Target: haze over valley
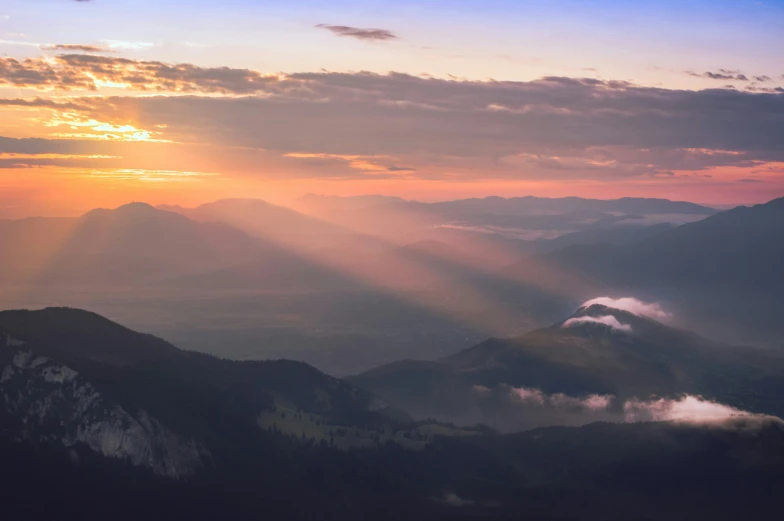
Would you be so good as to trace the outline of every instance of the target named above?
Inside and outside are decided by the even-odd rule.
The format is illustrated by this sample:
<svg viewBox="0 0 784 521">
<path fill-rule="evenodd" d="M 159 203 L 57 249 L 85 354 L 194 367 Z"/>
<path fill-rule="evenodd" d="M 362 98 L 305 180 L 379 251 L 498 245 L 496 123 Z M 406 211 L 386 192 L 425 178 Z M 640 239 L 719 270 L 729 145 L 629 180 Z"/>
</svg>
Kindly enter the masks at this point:
<svg viewBox="0 0 784 521">
<path fill-rule="evenodd" d="M 2 256 L 3 308 L 36 308 L 54 304 L 89 309 L 174 341 L 186 348 L 237 359 L 289 358 L 303 360 L 336 375 L 353 374 L 396 359 L 437 359 L 492 337 L 515 337 L 571 314 L 582 301 L 599 295 L 635 295 L 660 301 L 677 311 L 677 324 L 711 337 L 742 344 L 779 346 L 781 291 L 776 285 L 779 226 L 783 212 L 781 202 L 720 212 L 703 206 L 657 200 L 545 200 L 532 198 L 471 200 L 432 204 L 381 200 L 381 204 L 332 199 L 323 204 L 365 214 L 355 220 L 368 229 L 362 231 L 259 200 L 226 200 L 192 209 L 161 207 L 135 203 L 110 210 L 95 210 L 77 218 L 34 218 L 0 222 L 0 234 L 9 254 Z M 561 226 L 560 236 L 533 240 L 510 237 L 508 233 L 444 228 L 456 222 L 469 223 L 513 217 L 519 230 Z M 383 222 L 405 223 L 405 231 L 379 225 L 369 229 L 375 215 Z M 744 258 L 727 258 L 730 251 L 745 251 Z"/>
</svg>

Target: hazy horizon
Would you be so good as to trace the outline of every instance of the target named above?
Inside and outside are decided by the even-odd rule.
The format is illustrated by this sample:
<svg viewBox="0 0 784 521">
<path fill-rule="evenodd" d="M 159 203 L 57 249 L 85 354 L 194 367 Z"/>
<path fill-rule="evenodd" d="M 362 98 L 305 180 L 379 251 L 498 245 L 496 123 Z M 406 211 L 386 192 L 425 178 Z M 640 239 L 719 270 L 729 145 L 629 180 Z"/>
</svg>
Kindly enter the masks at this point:
<svg viewBox="0 0 784 521">
<path fill-rule="evenodd" d="M 286 208 L 298 210 L 298 201 L 309 196 L 345 199 L 375 197 L 384 197 L 397 198 L 407 202 L 432 203 L 439 203 L 477 199 L 492 199 L 496 198 L 513 199 L 532 197 L 539 199 L 567 199 L 571 198 L 604 201 L 613 201 L 623 199 L 647 199 L 667 201 L 692 203 L 721 211 L 741 206 L 752 206 L 758 204 L 764 204 L 775 198 L 763 199 L 757 202 L 735 203 L 725 203 L 719 204 L 702 202 L 698 200 L 674 199 L 663 197 L 626 196 L 614 197 L 585 197 L 580 195 L 546 196 L 539 196 L 526 193 L 518 195 L 509 195 L 503 196 L 496 194 L 460 197 L 419 198 L 379 193 L 360 193 L 349 195 L 322 193 L 305 192 L 292 198 L 283 200 L 267 199 L 249 194 L 239 194 L 235 197 L 209 198 L 194 201 L 189 204 L 180 204 L 174 200 L 153 201 L 140 199 L 131 199 L 103 205 L 99 201 L 94 205 L 89 205 L 82 208 L 59 212 L 49 213 L 45 211 L 28 213 L 15 213 L 19 208 L 12 206 L 0 207 L 0 219 L 15 220 L 33 217 L 79 217 L 90 211 L 98 209 L 113 209 L 138 203 L 150 205 L 156 208 L 177 207 L 188 209 L 196 208 L 216 202 L 236 200 L 261 201 Z"/>
<path fill-rule="evenodd" d="M 784 71 L 774 49 L 784 47 L 778 31 L 767 31 L 784 21 L 784 6 L 779 2 L 690 1 L 674 5 L 609 2 L 474 0 L 446 6 L 439 2 L 345 0 L 330 10 L 318 1 L 302 0 L 280 4 L 232 0 L 218 8 L 208 1 L 46 0 L 6 0 L 0 10 L 0 217 L 75 214 L 96 207 L 115 207 L 132 200 L 187 206 L 233 197 L 253 197 L 284 204 L 307 192 L 346 196 L 377 193 L 428 201 L 497 196 L 655 197 L 718 205 L 755 204 L 784 195 L 784 159 L 780 147 Z"/>
</svg>

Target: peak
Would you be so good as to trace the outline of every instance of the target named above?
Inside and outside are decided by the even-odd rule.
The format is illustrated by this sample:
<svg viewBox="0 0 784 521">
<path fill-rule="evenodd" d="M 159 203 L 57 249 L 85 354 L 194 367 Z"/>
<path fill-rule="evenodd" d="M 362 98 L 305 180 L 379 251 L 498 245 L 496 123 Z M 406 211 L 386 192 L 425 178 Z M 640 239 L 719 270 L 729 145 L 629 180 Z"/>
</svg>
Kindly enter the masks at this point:
<svg viewBox="0 0 784 521">
<path fill-rule="evenodd" d="M 39 310 L 17 310 L 0 312 L 0 328 L 23 341 L 36 345 L 44 355 L 56 358 L 63 356 L 70 360 L 90 360 L 119 365 L 126 365 L 146 358 L 158 356 L 176 349 L 164 341 L 148 335 L 137 333 L 96 313 L 81 309 L 61 307 L 52 307 Z"/>
<path fill-rule="evenodd" d="M 67 307 L 48 307 L 43 309 L 33 310 L 18 310 L 0 311 L 0 322 L 8 322 L 25 323 L 42 325 L 46 324 L 53 325 L 58 324 L 85 325 L 89 323 L 116 324 L 96 313 L 82 309 Z"/>
<path fill-rule="evenodd" d="M 617 318 L 637 318 L 639 316 L 627 311 L 602 304 L 592 304 L 588 306 L 582 307 L 570 318 L 583 317 L 595 317 L 611 315 Z"/>
<path fill-rule="evenodd" d="M 148 215 L 162 211 L 146 203 L 140 202 L 133 202 L 118 207 L 114 209 L 99 208 L 92 210 L 85 215 L 88 216 L 96 216 L 109 214 L 124 215 Z"/>
<path fill-rule="evenodd" d="M 151 205 L 147 203 L 141 202 L 133 202 L 128 204 L 120 206 L 114 210 L 117 212 L 157 212 L 156 208 Z"/>
</svg>

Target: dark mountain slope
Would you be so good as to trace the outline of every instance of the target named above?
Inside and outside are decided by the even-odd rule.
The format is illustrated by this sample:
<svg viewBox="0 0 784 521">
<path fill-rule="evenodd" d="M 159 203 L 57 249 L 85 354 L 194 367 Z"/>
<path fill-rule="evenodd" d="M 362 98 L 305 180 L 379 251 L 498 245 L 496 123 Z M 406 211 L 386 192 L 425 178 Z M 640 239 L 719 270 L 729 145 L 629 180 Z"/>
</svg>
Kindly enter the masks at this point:
<svg viewBox="0 0 784 521">
<path fill-rule="evenodd" d="M 592 519 L 591 511 L 603 510 L 602 519 L 733 520 L 770 515 L 774 506 L 772 499 L 784 484 L 780 469 L 784 463 L 784 425 L 779 421 L 745 422 L 739 420 L 721 426 L 666 422 L 625 424 L 597 423 L 578 428 L 552 427 L 490 439 L 478 438 L 476 442 L 497 458 L 501 458 L 522 474 L 530 487 L 555 491 L 550 512 L 582 512 L 586 519 Z"/>
<path fill-rule="evenodd" d="M 4 382 L 12 382 L 11 375 L 41 380 L 41 398 L 31 394 L 28 409 L 54 392 L 61 393 L 57 386 L 50 388 L 49 383 L 63 384 L 78 381 L 80 386 L 101 396 L 106 403 L 116 404 L 134 418 L 150 416 L 164 429 L 184 438 L 196 440 L 212 455 L 226 451 L 247 450 L 247 443 L 259 434 L 258 416 L 281 405 L 321 416 L 328 421 L 349 427 L 357 425 L 381 426 L 390 423 L 392 417 L 406 419 L 399 413 L 387 414 L 382 401 L 339 380 L 326 376 L 306 364 L 286 361 L 254 362 L 231 362 L 200 354 L 181 351 L 160 339 L 131 331 L 94 314 L 78 310 L 52 308 L 40 311 L 18 311 L 0 312 L 0 327 L 6 347 L 1 354 L 9 376 Z M 108 420 L 99 416 L 81 430 L 103 425 Z M 97 443 L 103 443 L 106 437 L 100 431 Z M 68 376 L 54 378 L 50 373 Z"/>
<path fill-rule="evenodd" d="M 753 207 L 741 207 L 715 215 L 701 221 L 683 225 L 632 245 L 620 246 L 601 252 L 599 246 L 575 247 L 548 255 L 546 259 L 565 270 L 587 273 L 611 284 L 644 285 L 659 284 L 714 288 L 719 285 L 730 289 L 757 290 L 772 286 L 775 290 L 784 287 L 784 277 L 777 263 L 784 252 L 784 198 Z"/>
<path fill-rule="evenodd" d="M 487 429 L 460 432 L 441 424 L 432 432 L 383 407 L 374 396 L 302 364 L 289 362 L 239 363 L 183 352 L 151 336 L 136 333 L 89 312 L 54 308 L 36 312 L 0 312 L 0 458 L 9 477 L 0 491 L 5 519 L 255 519 L 396 520 L 526 519 L 543 521 L 662 520 L 764 518 L 777 511 L 784 464 L 784 433 L 778 420 L 753 417 L 703 426 L 673 423 L 623 425 L 599 424 L 577 429 L 545 429 L 502 437 Z M 284 432 L 289 419 L 305 424 L 309 415 L 332 429 L 381 433 L 386 428 L 402 429 L 406 437 L 340 451 L 327 440 Z M 450 372 L 499 359 L 505 350 L 490 346 L 450 360 Z M 260 429 L 256 419 L 273 403 L 276 422 L 270 429 Z M 408 451 L 404 442 L 424 435 L 427 443 Z M 607 310 L 595 308 L 579 316 L 598 317 Z M 634 323 L 633 327 L 658 329 L 657 324 Z"/>
</svg>

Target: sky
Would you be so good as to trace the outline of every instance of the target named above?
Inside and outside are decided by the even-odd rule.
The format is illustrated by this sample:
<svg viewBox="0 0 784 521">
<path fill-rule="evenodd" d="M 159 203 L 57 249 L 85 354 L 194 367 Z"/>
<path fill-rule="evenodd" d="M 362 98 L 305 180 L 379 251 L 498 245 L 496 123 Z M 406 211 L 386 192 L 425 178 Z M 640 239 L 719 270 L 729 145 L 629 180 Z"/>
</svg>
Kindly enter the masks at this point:
<svg viewBox="0 0 784 521">
<path fill-rule="evenodd" d="M 282 2 L 255 0 L 3 0 L 0 4 L 0 218 L 77 214 L 95 207 L 112 207 L 131 201 L 191 205 L 228 197 L 254 197 L 284 203 L 306 193 L 345 195 L 379 193 L 423 200 L 500 196 L 660 197 L 720 205 L 760 203 L 784 195 L 784 6 L 784 1 L 706 0 L 655 1 L 541 0 L 289 0 Z"/>
</svg>

